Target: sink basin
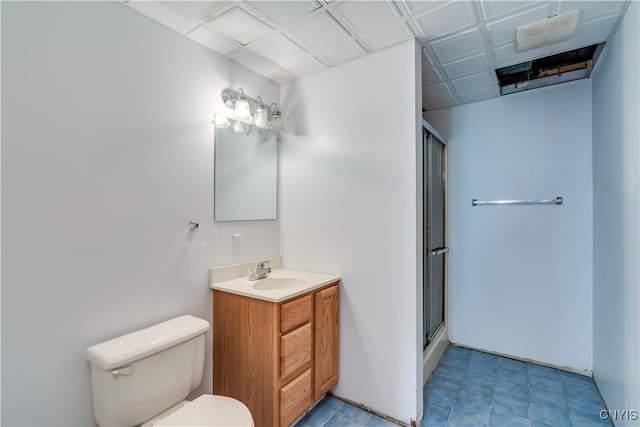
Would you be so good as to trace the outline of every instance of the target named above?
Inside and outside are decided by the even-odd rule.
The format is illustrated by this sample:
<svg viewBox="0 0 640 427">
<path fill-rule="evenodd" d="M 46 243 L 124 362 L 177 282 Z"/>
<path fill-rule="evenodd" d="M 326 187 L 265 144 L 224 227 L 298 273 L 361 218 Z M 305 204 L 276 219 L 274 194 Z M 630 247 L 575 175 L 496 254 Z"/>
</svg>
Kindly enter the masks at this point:
<svg viewBox="0 0 640 427">
<path fill-rule="evenodd" d="M 303 285 L 307 282 L 303 279 L 295 278 L 278 278 L 268 277 L 268 278 L 257 280 L 251 287 L 257 290 L 276 290 L 290 288 Z"/>
</svg>

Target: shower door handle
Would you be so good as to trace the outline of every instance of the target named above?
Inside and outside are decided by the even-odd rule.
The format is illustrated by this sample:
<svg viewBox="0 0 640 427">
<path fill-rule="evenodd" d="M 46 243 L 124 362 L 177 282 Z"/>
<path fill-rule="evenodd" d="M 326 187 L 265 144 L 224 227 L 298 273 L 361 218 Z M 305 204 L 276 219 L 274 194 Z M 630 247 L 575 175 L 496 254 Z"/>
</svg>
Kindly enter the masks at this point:
<svg viewBox="0 0 640 427">
<path fill-rule="evenodd" d="M 443 248 L 438 248 L 431 251 L 431 255 L 434 256 L 443 255 L 441 254 L 446 254 L 449 252 L 449 248 L 447 247 L 441 247 Z"/>
</svg>

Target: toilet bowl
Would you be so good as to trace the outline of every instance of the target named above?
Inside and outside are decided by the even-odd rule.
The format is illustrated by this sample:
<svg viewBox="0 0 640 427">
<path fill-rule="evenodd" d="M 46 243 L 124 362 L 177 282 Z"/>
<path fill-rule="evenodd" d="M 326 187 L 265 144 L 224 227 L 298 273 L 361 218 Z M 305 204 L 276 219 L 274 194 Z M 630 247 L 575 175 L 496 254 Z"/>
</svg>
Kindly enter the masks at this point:
<svg viewBox="0 0 640 427">
<path fill-rule="evenodd" d="M 246 406 L 237 400 L 229 397 L 205 394 L 198 397 L 191 402 L 187 401 L 181 402 L 175 410 L 170 410 L 142 424 L 141 427 L 170 427 L 180 426 L 184 427 L 195 426 L 226 427 L 253 427 L 253 420 L 250 412 Z"/>
<path fill-rule="evenodd" d="M 205 334 L 209 327 L 209 322 L 192 316 L 185 315 L 87 348 L 86 355 L 91 364 L 91 379 L 94 416 L 99 426 L 170 426 L 255 427 L 249 409 L 241 402 L 230 397 L 204 394 L 189 402 L 184 399 L 200 385 L 204 368 Z"/>
</svg>

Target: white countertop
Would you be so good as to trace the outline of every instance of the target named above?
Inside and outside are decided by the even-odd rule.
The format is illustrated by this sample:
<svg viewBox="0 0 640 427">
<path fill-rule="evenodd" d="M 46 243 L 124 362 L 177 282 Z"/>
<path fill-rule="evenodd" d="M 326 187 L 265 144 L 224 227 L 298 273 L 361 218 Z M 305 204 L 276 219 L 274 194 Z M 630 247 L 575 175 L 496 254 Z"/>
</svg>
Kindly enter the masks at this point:
<svg viewBox="0 0 640 427">
<path fill-rule="evenodd" d="M 261 282 L 269 279 L 263 279 L 255 281 L 249 281 L 247 276 L 235 279 L 210 284 L 210 288 L 217 290 L 273 302 L 282 302 L 308 292 L 319 288 L 336 281 L 340 280 L 339 276 L 305 272 L 285 269 L 275 269 L 269 274 L 269 278 L 278 279 L 288 278 L 291 279 L 298 279 L 303 282 L 299 285 L 280 289 L 255 289 L 268 282 Z"/>
</svg>

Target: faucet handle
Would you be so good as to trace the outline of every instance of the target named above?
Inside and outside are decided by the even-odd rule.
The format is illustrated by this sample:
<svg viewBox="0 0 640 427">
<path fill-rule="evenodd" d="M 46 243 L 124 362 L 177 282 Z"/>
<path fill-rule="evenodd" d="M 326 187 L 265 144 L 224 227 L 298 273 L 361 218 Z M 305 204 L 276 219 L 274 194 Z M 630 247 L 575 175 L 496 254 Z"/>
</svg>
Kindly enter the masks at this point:
<svg viewBox="0 0 640 427">
<path fill-rule="evenodd" d="M 265 261 L 259 262 L 256 269 L 259 270 L 264 269 L 266 264 L 268 264 L 271 262 L 267 260 Z"/>
</svg>

